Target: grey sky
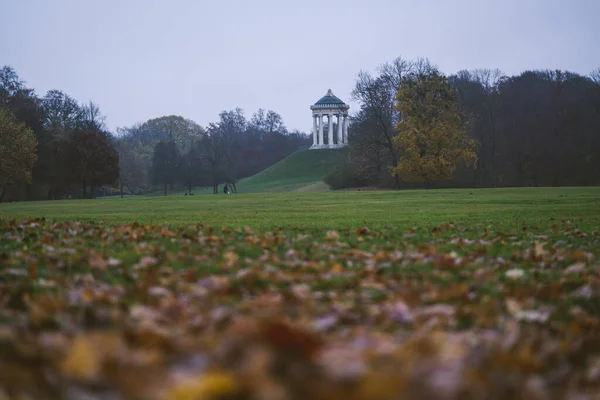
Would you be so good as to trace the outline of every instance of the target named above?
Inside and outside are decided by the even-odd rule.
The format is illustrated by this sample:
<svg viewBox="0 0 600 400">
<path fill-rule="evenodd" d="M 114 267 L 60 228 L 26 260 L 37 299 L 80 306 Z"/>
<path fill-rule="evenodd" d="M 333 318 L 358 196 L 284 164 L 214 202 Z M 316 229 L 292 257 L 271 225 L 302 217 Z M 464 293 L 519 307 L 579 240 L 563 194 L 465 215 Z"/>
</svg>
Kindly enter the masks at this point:
<svg viewBox="0 0 600 400">
<path fill-rule="evenodd" d="M 304 0 L 298 1 L 270 0 L 0 0 L 0 65 L 12 65 L 24 80 L 40 94 L 54 88 L 62 90 L 80 101 L 92 100 L 99 104 L 111 129 L 165 115 L 178 114 L 204 125 L 217 120 L 219 111 L 240 106 L 248 117 L 259 107 L 279 111 L 289 129 L 310 130 L 312 125 L 309 107 L 331 88 L 335 94 L 352 105 L 349 96 L 359 70 L 373 70 L 380 64 L 400 56 L 406 59 L 426 57 L 448 74 L 462 69 L 498 68 L 511 75 L 526 69 L 565 69 L 585 74 L 600 66 L 600 0 L 453 0 Z"/>
</svg>

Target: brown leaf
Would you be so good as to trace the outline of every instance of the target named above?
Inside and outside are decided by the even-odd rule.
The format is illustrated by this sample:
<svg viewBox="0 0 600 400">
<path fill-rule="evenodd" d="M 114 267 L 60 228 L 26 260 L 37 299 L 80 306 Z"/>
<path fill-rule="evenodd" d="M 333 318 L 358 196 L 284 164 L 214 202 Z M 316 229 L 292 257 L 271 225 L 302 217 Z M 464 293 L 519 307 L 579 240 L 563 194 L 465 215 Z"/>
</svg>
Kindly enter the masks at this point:
<svg viewBox="0 0 600 400">
<path fill-rule="evenodd" d="M 304 357 L 312 358 L 321 347 L 323 343 L 315 337 L 306 332 L 282 322 L 273 322 L 266 324 L 263 328 L 263 334 L 268 344 L 280 352 L 295 354 Z"/>
<path fill-rule="evenodd" d="M 223 259 L 229 263 L 232 264 L 236 263 L 239 260 L 239 256 L 235 253 L 231 251 L 230 251 L 223 253 Z"/>
<path fill-rule="evenodd" d="M 89 256 L 88 258 L 88 262 L 89 266 L 93 269 L 96 269 L 104 271 L 107 269 L 108 263 L 103 257 L 95 252 L 92 251 Z"/>
</svg>

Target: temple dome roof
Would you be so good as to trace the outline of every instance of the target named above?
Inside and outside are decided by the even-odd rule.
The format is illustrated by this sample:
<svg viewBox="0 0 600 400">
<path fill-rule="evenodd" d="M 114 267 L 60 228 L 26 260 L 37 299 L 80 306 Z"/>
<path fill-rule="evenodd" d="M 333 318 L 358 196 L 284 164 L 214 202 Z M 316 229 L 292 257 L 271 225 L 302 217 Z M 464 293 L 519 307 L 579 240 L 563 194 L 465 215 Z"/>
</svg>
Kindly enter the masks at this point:
<svg viewBox="0 0 600 400">
<path fill-rule="evenodd" d="M 340 99 L 332 93 L 331 89 L 329 89 L 325 96 L 324 96 L 320 99 L 314 104 L 314 107 L 343 107 L 347 105 Z"/>
</svg>

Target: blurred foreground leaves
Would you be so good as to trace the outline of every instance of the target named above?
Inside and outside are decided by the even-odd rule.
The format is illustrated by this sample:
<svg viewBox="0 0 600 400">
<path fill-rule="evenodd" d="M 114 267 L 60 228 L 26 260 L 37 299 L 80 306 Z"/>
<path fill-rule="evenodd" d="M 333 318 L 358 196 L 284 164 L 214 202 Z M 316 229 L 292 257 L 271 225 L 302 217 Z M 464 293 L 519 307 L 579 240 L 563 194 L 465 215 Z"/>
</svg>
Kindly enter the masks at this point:
<svg viewBox="0 0 600 400">
<path fill-rule="evenodd" d="M 522 227 L 501 231 L 485 225 L 466 227 L 448 223 L 441 226 L 375 229 L 366 227 L 344 231 L 279 229 L 260 234 L 249 228 L 216 230 L 201 225 L 177 228 L 131 225 L 113 226 L 91 223 L 54 223 L 41 220 L 2 220 L 0 227 L 0 398 L 171 399 L 278 399 L 517 398 L 540 399 L 567 398 L 597 398 L 600 393 L 600 289 L 599 232 L 567 221 L 540 227 Z"/>
</svg>

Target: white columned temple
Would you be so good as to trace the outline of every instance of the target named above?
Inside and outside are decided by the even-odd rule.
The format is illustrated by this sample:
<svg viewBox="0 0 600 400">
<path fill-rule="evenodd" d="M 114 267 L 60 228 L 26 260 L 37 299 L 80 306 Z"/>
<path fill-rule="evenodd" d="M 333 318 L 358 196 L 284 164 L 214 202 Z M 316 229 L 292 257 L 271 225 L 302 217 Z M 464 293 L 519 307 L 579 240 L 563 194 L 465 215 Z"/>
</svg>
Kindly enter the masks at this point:
<svg viewBox="0 0 600 400">
<path fill-rule="evenodd" d="M 349 106 L 333 94 L 330 88 L 326 95 L 310 107 L 313 115 L 313 144 L 310 149 L 334 148 L 346 146 L 348 142 L 348 114 Z M 334 132 L 334 117 L 337 122 L 337 133 Z M 324 116 L 327 116 L 327 127 L 324 126 Z M 327 143 L 325 140 L 324 129 L 327 129 Z"/>
</svg>

